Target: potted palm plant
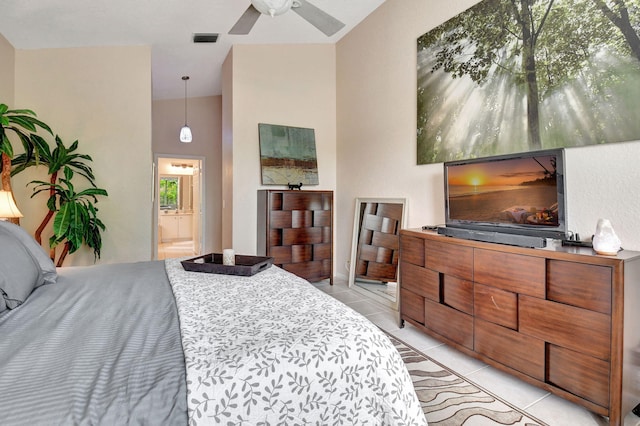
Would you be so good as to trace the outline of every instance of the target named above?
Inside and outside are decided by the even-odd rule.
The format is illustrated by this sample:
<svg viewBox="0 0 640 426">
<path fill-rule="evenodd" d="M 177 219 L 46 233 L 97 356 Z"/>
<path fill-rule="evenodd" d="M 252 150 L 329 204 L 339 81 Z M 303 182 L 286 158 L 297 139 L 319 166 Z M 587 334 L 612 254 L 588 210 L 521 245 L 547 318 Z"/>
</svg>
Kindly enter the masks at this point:
<svg viewBox="0 0 640 426">
<path fill-rule="evenodd" d="M 34 191 L 31 198 L 43 191 L 48 191 L 50 195 L 47 204 L 50 211 L 54 212 L 53 235 L 49 240 L 49 244 L 55 255 L 55 248 L 60 244 L 64 244 L 62 252 L 58 258 L 56 265 L 61 267 L 67 255 L 76 251 L 84 244 L 93 249 L 95 258 L 99 258 L 102 243 L 101 232 L 105 230 L 105 226 L 97 216 L 98 209 L 93 204 L 98 202 L 97 196 L 108 196 L 107 191 L 94 186 L 77 192 L 72 182 L 74 171 L 66 164 L 63 168 L 64 177 L 60 177 L 59 183 L 55 183 L 35 180 L 29 183 L 34 185 Z"/>
<path fill-rule="evenodd" d="M 35 239 L 41 244 L 43 230 L 52 219 L 54 220 L 53 235 L 49 240 L 51 258 L 55 261 L 56 255 L 56 247 L 62 244 L 63 249 L 56 263 L 61 267 L 67 255 L 79 249 L 83 243 L 94 249 L 94 256 L 99 259 L 102 242 L 100 232 L 105 230 L 105 226 L 97 215 L 98 210 L 94 204 L 98 201 L 96 196 L 107 196 L 106 190 L 97 188 L 93 171 L 87 163 L 92 161 L 91 156 L 77 153 L 78 141 L 73 142 L 69 147 L 65 146 L 59 136 L 55 136 L 56 147 L 51 150 L 47 141 L 36 133 L 40 128 L 53 135 L 51 128 L 39 119 L 32 110 L 24 109 L 10 110 L 6 104 L 0 104 L 0 152 L 2 159 L 0 171 L 2 178 L 2 189 L 11 191 L 10 178 L 29 167 L 43 165 L 48 168 L 49 182 L 41 181 L 29 182 L 35 186 L 32 198 L 40 192 L 48 191 L 49 195 L 47 202 L 48 211 L 35 233 Z M 72 182 L 74 171 L 85 178 L 91 187 L 82 191 L 76 191 Z M 9 135 L 12 131 L 23 144 L 24 152 L 14 157 L 14 152 Z M 62 170 L 65 177 L 58 177 Z"/>
<path fill-rule="evenodd" d="M 0 151 L 1 161 L 0 173 L 2 185 L 1 189 L 12 192 L 10 179 L 11 177 L 11 163 L 14 153 L 11 141 L 9 137 L 10 132 L 18 136 L 23 146 L 25 155 L 28 159 L 37 161 L 39 156 L 38 147 L 34 146 L 31 136 L 40 128 L 52 134 L 50 127 L 45 123 L 38 119 L 36 115 L 32 110 L 24 109 L 10 110 L 6 104 L 0 103 Z"/>
<path fill-rule="evenodd" d="M 40 165 L 47 166 L 50 185 L 49 194 L 50 197 L 55 195 L 55 189 L 53 185 L 57 182 L 59 173 L 63 167 L 67 166 L 85 178 L 92 187 L 96 188 L 95 179 L 91 166 L 86 163 L 93 160 L 89 155 L 77 153 L 78 141 L 74 141 L 68 148 L 57 134 L 55 138 L 56 147 L 52 150 L 43 138 L 37 135 L 32 135 L 31 139 L 39 154 L 38 159 L 31 155 L 31 158 L 25 154 L 18 155 L 12 161 L 13 168 L 11 174 L 12 176 L 24 170 L 29 167 Z M 48 210 L 45 216 L 35 232 L 34 237 L 38 243 L 42 244 L 42 233 L 52 218 L 56 210 L 56 203 L 48 204 Z M 53 259 L 56 253 L 51 253 Z"/>
</svg>

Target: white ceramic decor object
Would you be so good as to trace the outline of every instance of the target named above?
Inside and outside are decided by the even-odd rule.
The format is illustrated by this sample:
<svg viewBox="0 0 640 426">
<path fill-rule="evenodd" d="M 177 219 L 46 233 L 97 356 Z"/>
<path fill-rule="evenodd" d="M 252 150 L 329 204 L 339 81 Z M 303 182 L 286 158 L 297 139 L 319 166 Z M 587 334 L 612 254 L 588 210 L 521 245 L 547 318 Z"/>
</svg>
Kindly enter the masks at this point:
<svg viewBox="0 0 640 426">
<path fill-rule="evenodd" d="M 621 242 L 614 230 L 610 220 L 606 219 L 599 219 L 597 224 L 596 231 L 593 238 L 593 248 L 598 254 L 605 255 L 616 255 L 621 247 Z"/>
<path fill-rule="evenodd" d="M 233 249 L 225 249 L 223 250 L 222 259 L 223 265 L 227 265 L 231 266 L 235 265 L 235 253 Z"/>
</svg>

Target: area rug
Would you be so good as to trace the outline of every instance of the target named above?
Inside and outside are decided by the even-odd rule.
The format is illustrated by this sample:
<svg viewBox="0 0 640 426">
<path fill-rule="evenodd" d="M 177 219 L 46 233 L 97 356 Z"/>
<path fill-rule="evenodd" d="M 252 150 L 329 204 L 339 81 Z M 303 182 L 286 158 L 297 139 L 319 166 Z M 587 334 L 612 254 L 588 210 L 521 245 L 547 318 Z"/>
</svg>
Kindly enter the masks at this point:
<svg viewBox="0 0 640 426">
<path fill-rule="evenodd" d="M 480 425 L 484 426 L 497 425 L 547 426 L 547 424 L 502 400 L 479 386 L 468 381 L 452 371 L 401 341 L 389 335 L 389 337 L 401 355 L 411 376 L 417 394 L 428 422 L 430 426 L 463 426 Z"/>
</svg>

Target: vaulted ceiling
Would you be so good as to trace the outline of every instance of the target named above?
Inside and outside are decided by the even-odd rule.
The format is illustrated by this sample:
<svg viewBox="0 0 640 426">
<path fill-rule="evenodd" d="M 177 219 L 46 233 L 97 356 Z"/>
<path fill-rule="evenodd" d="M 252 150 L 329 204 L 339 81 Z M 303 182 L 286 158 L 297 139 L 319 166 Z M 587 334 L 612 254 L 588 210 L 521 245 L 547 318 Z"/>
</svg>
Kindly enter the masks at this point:
<svg viewBox="0 0 640 426">
<path fill-rule="evenodd" d="M 0 33 L 17 49 L 66 48 L 72 47 L 146 45 L 151 46 L 153 99 L 176 99 L 184 96 L 183 75 L 189 75 L 188 89 L 189 97 L 219 95 L 221 66 L 233 44 L 251 44 L 335 43 L 385 1 L 382 0 L 303 0 L 340 21 L 346 25 L 333 35 L 327 36 L 298 14 L 290 10 L 278 16 L 261 15 L 249 33 L 245 35 L 230 35 L 229 31 L 250 6 L 250 0 L 111 0 L 107 2 L 80 0 L 3 0 L 0 12 Z M 215 43 L 193 43 L 193 35 L 199 33 L 215 33 L 220 35 Z"/>
</svg>

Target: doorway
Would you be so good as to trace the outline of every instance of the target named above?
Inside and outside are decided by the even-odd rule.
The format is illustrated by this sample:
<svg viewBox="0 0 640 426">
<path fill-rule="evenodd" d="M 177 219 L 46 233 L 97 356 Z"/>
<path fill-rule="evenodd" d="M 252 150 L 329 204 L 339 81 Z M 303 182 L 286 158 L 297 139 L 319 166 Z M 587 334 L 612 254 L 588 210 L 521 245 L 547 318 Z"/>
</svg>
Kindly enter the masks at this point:
<svg viewBox="0 0 640 426">
<path fill-rule="evenodd" d="M 155 259 L 162 260 L 169 258 L 189 257 L 203 254 L 204 238 L 203 208 L 204 204 L 203 177 L 203 157 L 155 156 L 155 181 L 154 214 L 156 218 L 156 225 L 154 243 Z"/>
</svg>

